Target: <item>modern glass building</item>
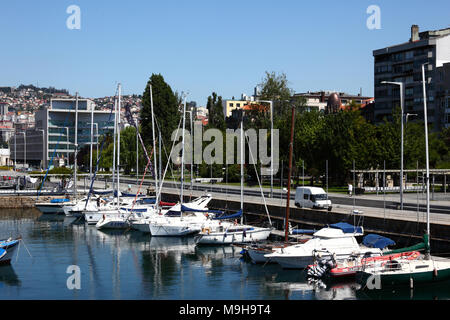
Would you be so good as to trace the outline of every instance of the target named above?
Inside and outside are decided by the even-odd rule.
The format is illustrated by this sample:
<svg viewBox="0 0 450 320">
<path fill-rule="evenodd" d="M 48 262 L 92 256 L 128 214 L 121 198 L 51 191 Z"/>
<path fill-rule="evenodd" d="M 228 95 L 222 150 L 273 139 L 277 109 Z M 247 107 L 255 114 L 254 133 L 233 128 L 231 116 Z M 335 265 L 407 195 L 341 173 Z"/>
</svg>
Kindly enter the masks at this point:
<svg viewBox="0 0 450 320">
<path fill-rule="evenodd" d="M 78 99 L 78 111 L 76 116 L 76 99 L 71 97 L 70 99 L 52 99 L 50 105 L 47 109 L 37 111 L 35 116 L 36 124 L 36 131 L 45 132 L 45 137 L 40 136 L 44 146 L 36 141 L 34 148 L 41 150 L 41 161 L 43 161 L 43 167 L 47 167 L 53 157 L 54 165 L 57 159 L 64 159 L 64 165 L 68 166 L 73 166 L 75 151 L 75 134 L 77 134 L 78 150 L 91 144 L 91 129 L 94 136 L 93 138 L 94 150 L 97 143 L 97 138 L 114 131 L 114 112 L 95 110 L 95 106 L 93 101 L 88 99 Z M 78 121 L 77 126 L 77 133 L 75 133 L 75 121 L 77 116 Z M 45 157 L 42 159 L 42 150 L 44 150 Z M 90 123 L 94 124 L 92 130 Z M 27 157 L 27 162 L 32 159 Z M 27 156 L 29 151 L 27 150 Z"/>
</svg>

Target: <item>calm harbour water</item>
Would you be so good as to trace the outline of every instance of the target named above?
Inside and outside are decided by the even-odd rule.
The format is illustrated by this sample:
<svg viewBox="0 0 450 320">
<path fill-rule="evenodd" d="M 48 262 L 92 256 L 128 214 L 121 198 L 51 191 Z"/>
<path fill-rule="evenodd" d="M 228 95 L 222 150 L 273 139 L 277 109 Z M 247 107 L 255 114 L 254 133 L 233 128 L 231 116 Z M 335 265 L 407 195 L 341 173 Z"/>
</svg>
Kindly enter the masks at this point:
<svg viewBox="0 0 450 320">
<path fill-rule="evenodd" d="M 450 299 L 450 283 L 445 283 L 412 290 L 407 289 L 386 291 L 374 290 L 370 292 L 358 290 L 359 286 L 355 282 L 317 284 L 308 282 L 302 270 L 284 270 L 277 265 L 254 265 L 241 259 L 240 248 L 231 246 L 217 247 L 196 247 L 192 238 L 158 238 L 135 231 L 100 231 L 83 223 L 74 223 L 75 219 L 62 216 L 41 215 L 38 210 L 1 210 L 0 215 L 0 238 L 22 235 L 23 241 L 13 258 L 11 266 L 0 266 L 0 299 L 140 299 L 189 300 L 277 300 L 281 299 L 304 300 L 380 299 L 384 300 L 399 299 Z M 69 290 L 66 281 L 72 275 L 66 272 L 69 265 L 78 265 L 81 271 L 81 289 Z"/>
</svg>

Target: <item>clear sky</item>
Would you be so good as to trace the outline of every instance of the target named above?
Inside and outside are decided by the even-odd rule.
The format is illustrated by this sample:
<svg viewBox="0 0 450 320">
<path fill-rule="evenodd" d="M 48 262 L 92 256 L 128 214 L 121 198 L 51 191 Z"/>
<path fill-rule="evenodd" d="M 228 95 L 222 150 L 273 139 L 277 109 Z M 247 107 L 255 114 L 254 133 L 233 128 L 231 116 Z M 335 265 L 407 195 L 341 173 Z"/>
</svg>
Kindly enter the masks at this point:
<svg viewBox="0 0 450 320">
<path fill-rule="evenodd" d="M 379 0 L 315 1 L 288 0 L 282 1 L 255 0 L 225 1 L 206 0 L 124 1 L 78 0 L 2 1 L 0 12 L 0 86 L 16 86 L 23 83 L 69 89 L 72 94 L 78 91 L 83 97 L 100 97 L 114 95 L 117 82 L 122 82 L 123 94 L 142 93 L 152 73 L 161 73 L 174 91 L 189 92 L 188 100 L 194 100 L 199 105 L 205 105 L 208 96 L 214 91 L 224 98 L 238 97 L 243 93 L 251 95 L 255 86 L 262 81 L 265 71 L 285 72 L 291 87 L 297 92 L 320 90 L 337 90 L 358 94 L 361 87 L 364 95 L 373 95 L 373 50 L 409 40 L 411 24 L 419 24 L 420 31 L 440 29 L 450 27 L 450 0 L 419 1 L 411 0 L 383 1 Z M 378 5 L 381 12 L 381 29 L 368 30 L 366 22 L 371 15 L 365 12 L 370 5 Z M 81 11 L 80 30 L 66 28 L 66 21 L 71 15 L 65 11 L 71 5 L 78 5 Z"/>
</svg>

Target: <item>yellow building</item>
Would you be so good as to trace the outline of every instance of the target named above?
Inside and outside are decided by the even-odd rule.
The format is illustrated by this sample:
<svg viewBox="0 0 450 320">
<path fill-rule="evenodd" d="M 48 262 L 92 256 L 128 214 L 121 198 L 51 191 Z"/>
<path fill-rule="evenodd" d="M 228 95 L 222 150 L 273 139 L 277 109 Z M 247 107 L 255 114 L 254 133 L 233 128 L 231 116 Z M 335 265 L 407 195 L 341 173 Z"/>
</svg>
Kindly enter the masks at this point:
<svg viewBox="0 0 450 320">
<path fill-rule="evenodd" d="M 232 111 L 238 109 L 240 109 L 246 105 L 252 104 L 255 103 L 250 101 L 244 100 L 224 100 L 223 103 L 223 113 L 225 118 L 229 117 L 232 115 Z"/>
</svg>

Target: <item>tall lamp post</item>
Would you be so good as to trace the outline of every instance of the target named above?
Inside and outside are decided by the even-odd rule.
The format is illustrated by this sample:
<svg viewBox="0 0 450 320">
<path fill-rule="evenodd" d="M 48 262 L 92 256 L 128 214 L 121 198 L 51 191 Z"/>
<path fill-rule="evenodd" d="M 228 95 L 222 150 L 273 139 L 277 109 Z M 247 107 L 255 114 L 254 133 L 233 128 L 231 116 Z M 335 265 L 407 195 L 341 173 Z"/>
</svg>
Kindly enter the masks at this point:
<svg viewBox="0 0 450 320">
<path fill-rule="evenodd" d="M 404 137 L 404 123 L 403 119 L 404 113 L 404 83 L 402 82 L 395 82 L 383 81 L 380 83 L 387 84 L 398 85 L 400 88 L 400 95 L 401 117 L 401 158 L 400 179 L 400 209 L 403 210 L 403 159 Z"/>
</svg>

